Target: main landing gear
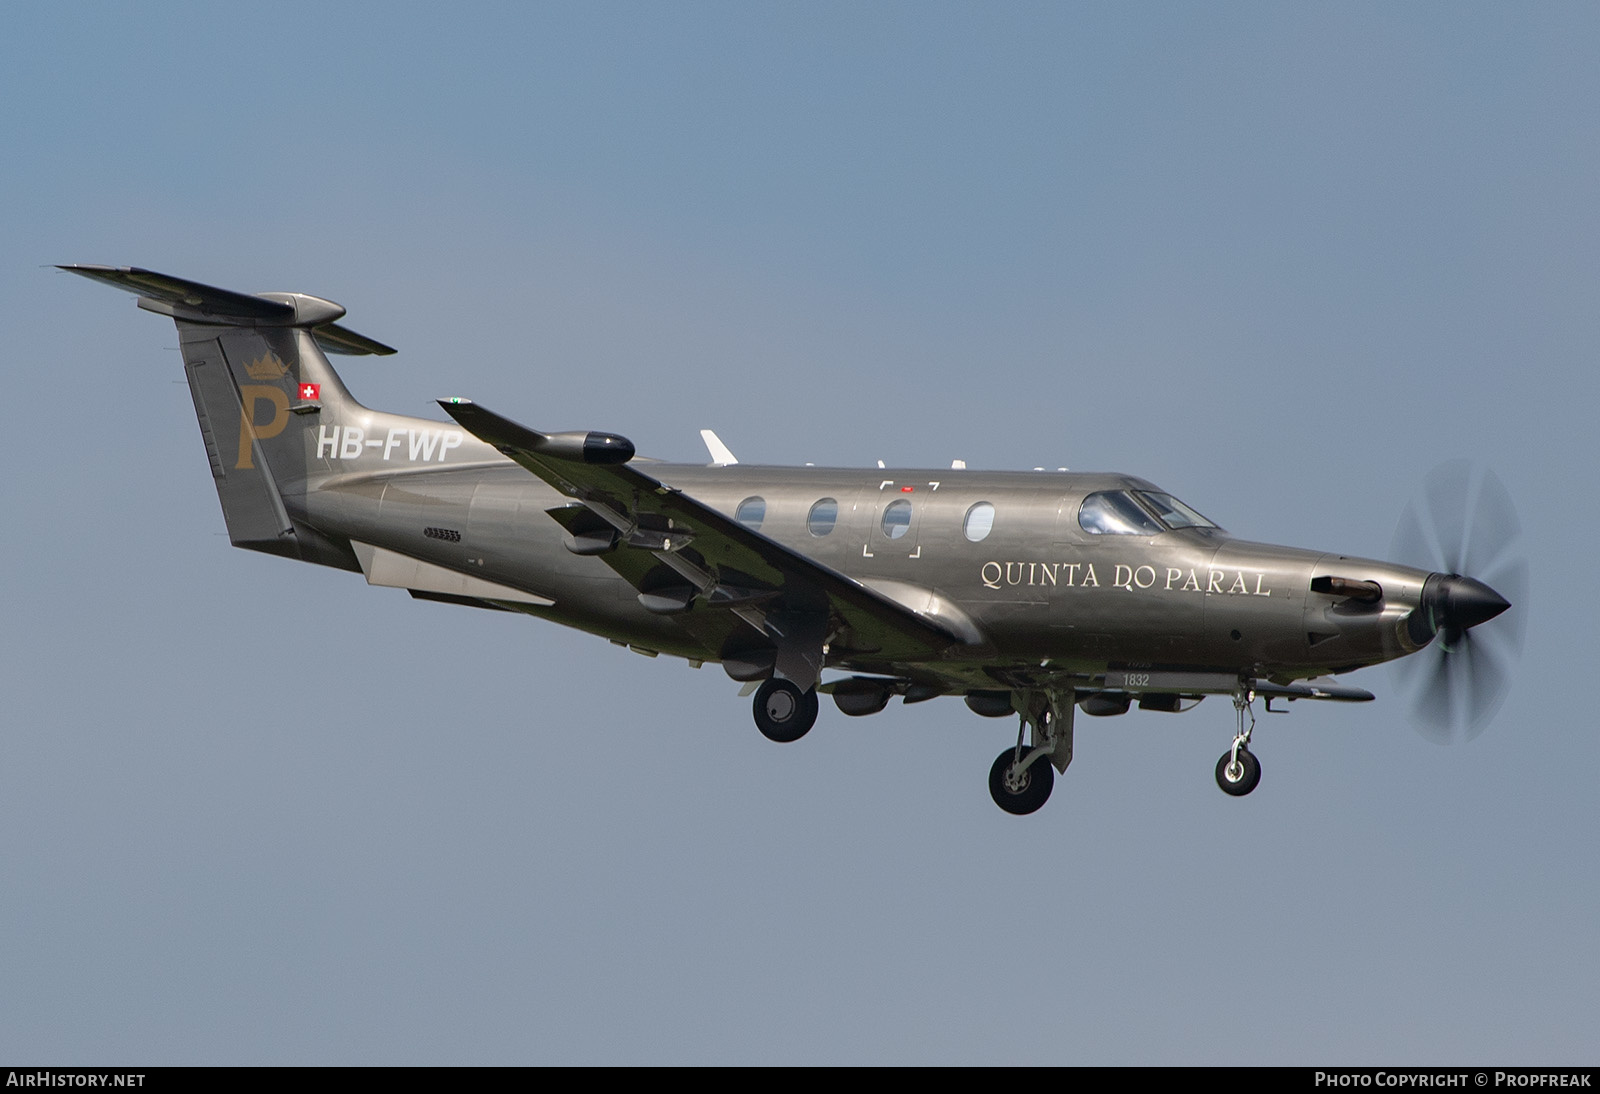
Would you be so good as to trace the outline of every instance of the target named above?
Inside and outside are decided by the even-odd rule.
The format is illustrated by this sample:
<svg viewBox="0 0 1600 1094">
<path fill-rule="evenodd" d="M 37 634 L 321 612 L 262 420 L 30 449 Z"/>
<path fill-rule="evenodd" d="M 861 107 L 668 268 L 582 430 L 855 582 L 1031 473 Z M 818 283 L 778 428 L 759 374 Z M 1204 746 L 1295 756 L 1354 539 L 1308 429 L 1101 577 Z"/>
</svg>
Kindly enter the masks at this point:
<svg viewBox="0 0 1600 1094">
<path fill-rule="evenodd" d="M 1001 753 L 991 768 L 989 776 L 989 787 L 992 798 L 1001 809 L 1014 815 L 1027 815 L 1041 808 L 1048 799 L 1053 789 L 1054 771 L 1048 761 L 1043 762 L 1038 758 L 1026 766 L 1021 766 L 1030 753 L 1020 746 Z"/>
<path fill-rule="evenodd" d="M 988 784 L 992 798 L 1001 809 L 1013 815 L 1027 815 L 1040 809 L 1050 796 L 1056 771 L 1064 772 L 1072 759 L 1074 692 L 1068 690 L 1043 693 L 1027 691 L 1013 693 L 1013 704 L 1020 714 L 1021 721 L 1016 746 L 1002 752 L 991 767 Z M 1031 728 L 1031 747 L 1023 742 Z"/>
<path fill-rule="evenodd" d="M 1259 783 L 1261 775 L 1260 761 L 1249 751 L 1248 746 L 1255 724 L 1255 718 L 1251 707 L 1254 697 L 1254 690 L 1242 690 L 1234 695 L 1239 727 L 1230 750 L 1222 755 L 1216 766 L 1215 775 L 1219 787 L 1227 794 L 1238 797 L 1251 793 Z"/>
<path fill-rule="evenodd" d="M 818 716 L 819 702 L 815 688 L 804 690 L 790 680 L 773 677 L 765 681 L 755 693 L 753 705 L 754 720 L 761 733 L 773 742 L 786 743 L 798 740 L 812 728 Z"/>
</svg>

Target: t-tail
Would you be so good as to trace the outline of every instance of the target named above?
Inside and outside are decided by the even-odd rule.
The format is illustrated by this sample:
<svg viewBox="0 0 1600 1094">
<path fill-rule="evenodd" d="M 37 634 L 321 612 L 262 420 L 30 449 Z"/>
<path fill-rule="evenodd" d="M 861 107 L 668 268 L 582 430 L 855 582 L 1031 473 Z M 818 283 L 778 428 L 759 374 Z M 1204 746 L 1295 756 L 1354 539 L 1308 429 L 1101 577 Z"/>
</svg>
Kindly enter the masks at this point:
<svg viewBox="0 0 1600 1094">
<path fill-rule="evenodd" d="M 325 537 L 286 508 L 285 497 L 303 494 L 312 475 L 368 470 L 379 457 L 366 439 L 378 419 L 405 444 L 416 434 L 442 453 L 461 444 L 460 432 L 445 437 L 443 424 L 374 413 L 353 400 L 325 353 L 388 355 L 396 350 L 339 325 L 346 309 L 331 301 L 299 293 L 243 294 L 133 267 L 65 265 L 60 268 L 139 295 L 138 306 L 175 320 L 188 382 L 231 542 L 236 546 L 356 570 L 359 564 L 347 543 Z M 392 457 L 395 443 L 380 453 Z"/>
</svg>

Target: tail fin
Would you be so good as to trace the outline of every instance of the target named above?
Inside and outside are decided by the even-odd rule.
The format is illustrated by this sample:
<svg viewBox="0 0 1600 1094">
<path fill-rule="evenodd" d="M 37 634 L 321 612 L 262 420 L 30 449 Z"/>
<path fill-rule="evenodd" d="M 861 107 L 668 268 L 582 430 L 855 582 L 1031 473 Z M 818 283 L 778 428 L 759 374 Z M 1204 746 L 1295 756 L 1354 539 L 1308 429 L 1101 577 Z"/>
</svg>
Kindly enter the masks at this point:
<svg viewBox="0 0 1600 1094">
<path fill-rule="evenodd" d="M 236 546 L 353 569 L 359 568 L 347 545 L 335 543 L 291 519 L 282 501 L 282 486 L 305 480 L 307 455 L 298 430 L 285 431 L 292 415 L 360 409 L 323 353 L 391 355 L 396 350 L 338 325 L 346 309 L 330 301 L 297 293 L 242 294 L 137 268 L 66 264 L 59 268 L 138 294 L 139 307 L 172 318 L 177 325 L 188 381 L 231 541 Z"/>
</svg>

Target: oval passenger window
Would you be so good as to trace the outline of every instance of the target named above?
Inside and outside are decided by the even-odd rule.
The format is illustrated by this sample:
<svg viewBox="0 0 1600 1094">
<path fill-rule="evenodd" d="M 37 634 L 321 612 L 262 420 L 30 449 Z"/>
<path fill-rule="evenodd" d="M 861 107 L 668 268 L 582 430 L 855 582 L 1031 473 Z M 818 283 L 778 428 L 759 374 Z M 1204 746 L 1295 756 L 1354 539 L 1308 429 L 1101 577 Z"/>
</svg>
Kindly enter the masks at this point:
<svg viewBox="0 0 1600 1094">
<path fill-rule="evenodd" d="M 759 530 L 763 522 L 765 513 L 765 502 L 763 498 L 756 496 L 745 499 L 740 503 L 736 510 L 736 518 L 740 523 L 753 530 Z"/>
<path fill-rule="evenodd" d="M 898 539 L 905 535 L 909 529 L 911 520 L 911 502 L 904 500 L 896 500 L 887 506 L 884 511 L 881 524 L 884 535 L 890 539 Z"/>
<path fill-rule="evenodd" d="M 979 502 L 968 510 L 963 523 L 963 531 L 965 538 L 972 542 L 979 542 L 985 539 L 992 530 L 995 513 L 994 506 L 987 502 Z"/>
<path fill-rule="evenodd" d="M 824 498 L 814 503 L 808 514 L 808 530 L 813 536 L 820 537 L 828 535 L 833 529 L 837 521 L 838 505 L 836 499 Z"/>
</svg>

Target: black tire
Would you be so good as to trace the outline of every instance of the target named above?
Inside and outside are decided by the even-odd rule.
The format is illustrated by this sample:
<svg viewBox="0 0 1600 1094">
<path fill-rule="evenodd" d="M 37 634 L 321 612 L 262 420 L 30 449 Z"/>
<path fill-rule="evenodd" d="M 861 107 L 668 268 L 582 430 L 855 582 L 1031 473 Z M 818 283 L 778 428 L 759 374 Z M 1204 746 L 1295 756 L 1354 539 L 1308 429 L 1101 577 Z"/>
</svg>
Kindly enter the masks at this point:
<svg viewBox="0 0 1600 1094">
<path fill-rule="evenodd" d="M 1000 754 L 990 771 L 989 786 L 992 798 L 1001 809 L 1014 815 L 1026 815 L 1035 812 L 1045 804 L 1053 790 L 1054 771 L 1047 757 L 1041 756 L 1022 774 L 1022 785 L 1015 789 L 1007 785 L 1007 774 L 1017 756 L 1016 749 L 1010 748 Z"/>
<path fill-rule="evenodd" d="M 1229 768 L 1233 750 L 1224 753 L 1217 763 L 1215 774 L 1217 783 L 1224 792 L 1232 796 L 1244 796 L 1252 792 L 1259 784 L 1261 773 L 1260 761 L 1247 749 L 1241 748 L 1239 752 L 1240 763 L 1239 770 L 1233 773 L 1236 777 L 1230 777 Z"/>
<path fill-rule="evenodd" d="M 781 743 L 793 742 L 804 736 L 814 726 L 819 710 L 819 701 L 815 689 L 803 691 L 791 681 L 773 678 L 762 684 L 755 694 L 753 705 L 754 720 L 760 732 L 770 740 Z"/>
</svg>

